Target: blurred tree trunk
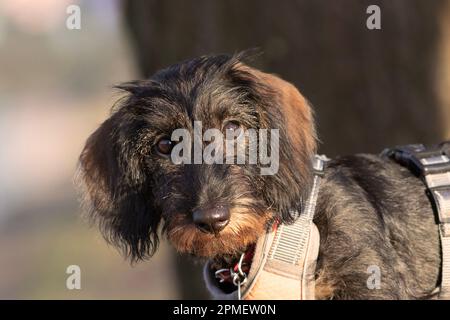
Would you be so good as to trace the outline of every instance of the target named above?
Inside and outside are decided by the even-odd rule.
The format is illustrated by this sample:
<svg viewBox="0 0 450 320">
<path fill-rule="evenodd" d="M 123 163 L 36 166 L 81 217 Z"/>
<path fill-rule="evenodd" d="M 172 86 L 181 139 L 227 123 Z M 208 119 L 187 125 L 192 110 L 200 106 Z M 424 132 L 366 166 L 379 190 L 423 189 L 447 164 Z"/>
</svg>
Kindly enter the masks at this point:
<svg viewBox="0 0 450 320">
<path fill-rule="evenodd" d="M 384 147 L 415 142 L 436 143 L 444 137 L 446 120 L 438 92 L 437 73 L 440 69 L 439 50 L 442 44 L 442 13 L 449 1 L 443 0 L 384 0 L 335 1 L 318 0 L 274 1 L 270 0 L 224 1 L 199 0 L 195 1 L 171 0 L 124 0 L 126 21 L 135 45 L 137 59 L 143 76 L 148 76 L 160 68 L 181 60 L 204 54 L 225 52 L 230 53 L 257 47 L 264 52 L 256 66 L 279 75 L 295 84 L 314 106 L 319 135 L 323 144 L 320 151 L 330 156 L 356 152 L 380 152 Z M 180 261 L 179 268 L 184 297 L 197 298 L 204 297 L 198 269 Z M 368 30 L 366 26 L 367 7 L 373 3 L 381 7 L 382 30 Z"/>
</svg>

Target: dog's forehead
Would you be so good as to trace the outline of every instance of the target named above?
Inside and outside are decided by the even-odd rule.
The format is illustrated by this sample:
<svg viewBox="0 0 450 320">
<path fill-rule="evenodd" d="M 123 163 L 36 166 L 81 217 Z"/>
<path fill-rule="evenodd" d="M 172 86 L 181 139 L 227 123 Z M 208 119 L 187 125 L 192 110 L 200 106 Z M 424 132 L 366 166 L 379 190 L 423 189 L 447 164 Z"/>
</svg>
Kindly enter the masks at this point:
<svg viewBox="0 0 450 320">
<path fill-rule="evenodd" d="M 204 127 L 216 127 L 220 126 L 221 122 L 230 118 L 237 120 L 244 118 L 250 113 L 254 113 L 254 109 L 248 102 L 246 98 L 244 89 L 240 86 L 232 82 L 224 70 L 216 70 L 216 72 L 207 72 L 200 69 L 193 69 L 192 65 L 190 69 L 185 65 L 178 66 L 166 69 L 164 72 L 158 73 L 154 80 L 158 82 L 159 86 L 158 94 L 154 95 L 152 100 L 154 107 L 152 111 L 158 117 L 172 118 L 174 125 L 192 125 L 194 121 L 201 121 Z"/>
</svg>

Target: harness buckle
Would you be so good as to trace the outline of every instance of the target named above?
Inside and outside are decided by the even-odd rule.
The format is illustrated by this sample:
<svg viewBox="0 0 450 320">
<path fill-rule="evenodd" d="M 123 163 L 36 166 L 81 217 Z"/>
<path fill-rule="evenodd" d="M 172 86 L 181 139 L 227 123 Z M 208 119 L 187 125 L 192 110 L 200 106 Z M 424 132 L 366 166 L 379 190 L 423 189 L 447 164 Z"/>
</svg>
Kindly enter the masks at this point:
<svg viewBox="0 0 450 320">
<path fill-rule="evenodd" d="M 439 225 L 439 229 L 440 231 L 441 237 L 450 237 L 450 223 L 442 223 Z"/>
<path fill-rule="evenodd" d="M 315 155 L 312 162 L 313 166 L 314 174 L 319 176 L 322 177 L 323 177 L 325 168 L 327 162 L 331 160 L 330 158 L 329 158 L 325 155 Z"/>
<path fill-rule="evenodd" d="M 442 224 L 450 223 L 450 186 L 442 186 L 438 187 L 430 188 L 429 189 L 435 204 L 437 210 L 439 221 Z"/>
<path fill-rule="evenodd" d="M 392 149 L 387 149 L 382 152 L 381 156 L 386 156 L 407 167 L 419 176 L 426 176 L 432 174 L 442 174 L 450 171 L 450 160 L 447 148 L 447 145 L 441 145 L 430 148 L 425 148 L 425 146 L 421 144 L 413 144 L 411 145 L 402 146 Z"/>
</svg>

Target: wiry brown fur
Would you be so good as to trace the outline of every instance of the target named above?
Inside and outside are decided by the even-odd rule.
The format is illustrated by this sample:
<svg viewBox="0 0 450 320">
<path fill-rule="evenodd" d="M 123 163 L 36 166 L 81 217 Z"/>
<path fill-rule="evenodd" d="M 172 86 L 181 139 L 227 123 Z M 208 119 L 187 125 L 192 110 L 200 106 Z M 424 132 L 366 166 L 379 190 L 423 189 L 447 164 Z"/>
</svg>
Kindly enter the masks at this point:
<svg viewBox="0 0 450 320">
<path fill-rule="evenodd" d="M 305 100 L 293 86 L 274 76 L 260 72 L 243 64 L 240 56 L 219 55 L 194 59 L 162 70 L 148 80 L 123 84 L 118 87 L 128 93 L 111 115 L 88 140 L 80 158 L 80 179 L 83 183 L 91 217 L 98 222 L 106 238 L 121 248 L 134 260 L 143 259 L 153 254 L 157 246 L 159 228 L 180 252 L 211 258 L 237 254 L 258 239 L 265 231 L 269 222 L 277 217 L 283 221 L 291 221 L 291 209 L 300 209 L 303 198 L 308 193 L 311 180 L 310 160 L 315 151 L 315 135 L 311 112 Z M 225 121 L 236 121 L 245 129 L 279 129 L 282 143 L 279 155 L 280 162 L 278 175 L 264 177 L 259 174 L 260 165 L 175 165 L 155 152 L 155 144 L 162 136 L 170 136 L 172 131 L 179 128 L 191 130 L 193 121 L 202 121 L 203 127 L 221 129 Z M 231 218 L 226 228 L 218 234 L 205 234 L 196 228 L 192 220 L 192 211 L 214 205 L 225 205 L 230 208 Z"/>
<path fill-rule="evenodd" d="M 218 55 L 201 57 L 183 62 L 160 71 L 147 80 L 132 82 L 118 86 L 128 94 L 104 123 L 90 136 L 80 157 L 80 179 L 89 210 L 89 214 L 99 225 L 106 238 L 121 249 L 133 260 L 142 260 L 152 255 L 157 248 L 160 234 L 164 234 L 179 251 L 205 258 L 213 258 L 218 264 L 230 261 L 258 239 L 275 218 L 282 223 L 292 223 L 292 211 L 301 211 L 303 203 L 309 193 L 312 179 L 311 159 L 316 151 L 316 137 L 312 112 L 307 102 L 293 85 L 275 76 L 254 69 L 244 64 L 241 56 Z M 391 161 L 374 155 L 357 155 L 335 159 L 328 163 L 321 185 L 314 221 L 320 232 L 320 245 L 316 276 L 316 299 L 410 299 L 427 298 L 440 281 L 440 253 L 438 228 L 424 185 L 406 169 Z M 223 130 L 228 121 L 238 122 L 243 129 L 278 129 L 280 134 L 279 169 L 275 175 L 261 176 L 259 164 L 176 165 L 155 151 L 155 146 L 161 137 L 170 137 L 173 130 L 181 128 L 193 131 L 193 121 L 202 121 L 203 127 Z M 193 211 L 225 205 L 230 211 L 229 224 L 219 232 L 205 234 L 194 225 Z M 381 272 L 381 288 L 373 290 L 367 287 L 368 266 L 378 266 Z"/>
</svg>

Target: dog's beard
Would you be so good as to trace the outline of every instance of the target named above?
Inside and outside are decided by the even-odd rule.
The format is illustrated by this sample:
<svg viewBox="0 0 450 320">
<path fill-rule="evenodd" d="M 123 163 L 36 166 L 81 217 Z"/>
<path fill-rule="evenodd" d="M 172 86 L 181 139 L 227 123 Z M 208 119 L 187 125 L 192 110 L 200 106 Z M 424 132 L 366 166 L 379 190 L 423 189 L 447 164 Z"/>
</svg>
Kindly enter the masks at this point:
<svg viewBox="0 0 450 320">
<path fill-rule="evenodd" d="M 182 215 L 172 218 L 167 223 L 165 228 L 168 239 L 179 252 L 193 255 L 199 258 L 230 261 L 233 260 L 250 246 L 255 244 L 259 237 L 261 237 L 266 231 L 272 216 L 268 210 L 264 210 L 260 207 L 251 207 L 248 199 L 240 203 L 246 202 L 246 205 L 234 206 L 230 209 L 231 216 L 229 224 L 220 233 L 216 234 L 205 233 L 199 230 L 186 216 Z"/>
</svg>

